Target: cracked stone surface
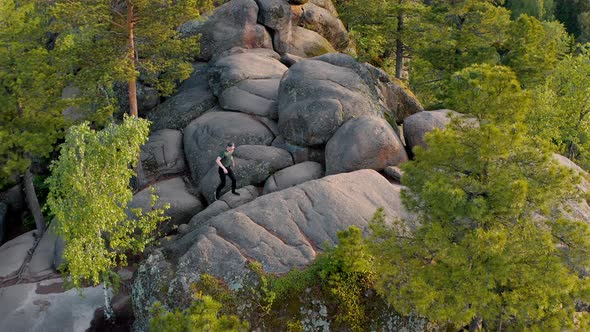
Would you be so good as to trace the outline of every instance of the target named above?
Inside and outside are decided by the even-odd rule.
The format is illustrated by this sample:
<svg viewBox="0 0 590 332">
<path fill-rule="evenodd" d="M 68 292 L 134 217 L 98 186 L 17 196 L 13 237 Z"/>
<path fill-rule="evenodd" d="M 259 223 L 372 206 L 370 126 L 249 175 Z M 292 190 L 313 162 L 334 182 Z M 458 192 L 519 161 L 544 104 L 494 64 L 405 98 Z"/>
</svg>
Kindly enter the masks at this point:
<svg viewBox="0 0 590 332">
<path fill-rule="evenodd" d="M 191 231 L 164 247 L 158 263 L 147 260 L 138 271 L 147 271 L 137 279 L 134 288 L 141 289 L 145 298 L 157 299 L 172 305 L 180 303 L 190 294 L 190 284 L 199 280 L 201 273 L 207 273 L 221 278 L 229 284 L 239 285 L 248 273 L 245 263 L 249 260 L 259 261 L 267 272 L 285 273 L 293 268 L 306 266 L 311 263 L 326 242 L 336 244 L 337 232 L 355 224 L 366 232 L 368 224 L 378 207 L 384 207 L 387 216 L 411 218 L 401 205 L 400 194 L 401 186 L 389 183 L 384 177 L 372 170 L 362 170 L 356 172 L 340 174 L 306 182 L 291 188 L 261 196 L 250 202 L 228 211 L 217 214 L 209 220 L 198 224 L 191 223 Z M 165 294 L 158 293 L 147 284 L 142 285 L 140 280 L 149 280 L 149 269 L 153 265 L 174 264 L 174 275 L 170 280 L 170 287 Z M 144 324 L 148 317 L 137 316 L 139 324 Z M 150 301 L 134 304 L 143 307 L 151 305 Z"/>
</svg>

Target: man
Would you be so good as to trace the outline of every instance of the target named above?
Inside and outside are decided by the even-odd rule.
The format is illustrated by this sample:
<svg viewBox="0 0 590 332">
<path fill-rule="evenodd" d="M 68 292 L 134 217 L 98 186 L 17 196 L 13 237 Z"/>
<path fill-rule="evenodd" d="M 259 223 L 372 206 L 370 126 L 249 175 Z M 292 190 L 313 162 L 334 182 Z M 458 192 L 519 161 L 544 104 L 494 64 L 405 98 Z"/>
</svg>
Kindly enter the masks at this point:
<svg viewBox="0 0 590 332">
<path fill-rule="evenodd" d="M 233 153 L 235 149 L 235 144 L 231 142 L 227 144 L 225 151 L 222 151 L 216 159 L 216 163 L 219 167 L 218 168 L 218 172 L 220 177 L 221 183 L 217 188 L 215 192 L 215 200 L 217 200 L 222 190 L 226 184 L 226 175 L 228 175 L 232 182 L 232 193 L 239 196 L 240 195 L 236 190 L 236 178 L 231 167 L 235 167 L 235 162 L 233 158 Z"/>
</svg>

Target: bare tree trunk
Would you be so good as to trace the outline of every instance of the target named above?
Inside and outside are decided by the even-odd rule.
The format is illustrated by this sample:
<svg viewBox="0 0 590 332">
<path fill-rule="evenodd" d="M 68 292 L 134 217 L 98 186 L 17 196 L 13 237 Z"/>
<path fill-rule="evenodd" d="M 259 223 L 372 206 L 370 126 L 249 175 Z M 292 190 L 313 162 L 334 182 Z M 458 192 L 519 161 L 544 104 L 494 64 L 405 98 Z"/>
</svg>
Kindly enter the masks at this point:
<svg viewBox="0 0 590 332">
<path fill-rule="evenodd" d="M 110 320 L 114 318 L 114 312 L 113 310 L 108 292 L 106 281 L 103 280 L 103 292 L 105 303 L 104 315 L 106 320 Z"/>
<path fill-rule="evenodd" d="M 403 54 L 404 46 L 402 41 L 403 23 L 403 13 L 401 9 L 397 16 L 397 26 L 396 49 L 396 68 L 395 77 L 400 80 L 403 66 Z M 399 0 L 399 4 L 401 5 L 403 0 Z"/>
<path fill-rule="evenodd" d="M 44 233 L 46 224 L 41 210 L 35 190 L 33 182 L 33 176 L 31 172 L 30 167 L 26 169 L 24 176 L 24 189 L 26 197 L 27 204 L 30 211 L 34 218 L 37 230 L 37 234 L 39 237 Z"/>
<path fill-rule="evenodd" d="M 134 9 L 133 2 L 128 0 L 127 3 L 127 15 L 128 37 L 128 47 L 130 64 L 132 72 L 135 73 L 135 56 L 134 33 Z M 132 117 L 138 117 L 137 94 L 136 83 L 136 79 L 134 75 L 128 82 L 128 88 L 129 104 L 130 108 L 129 113 Z"/>
<path fill-rule="evenodd" d="M 483 322 L 481 317 L 474 317 L 470 323 L 469 326 L 469 332 L 481 331 L 482 329 L 482 324 Z"/>
</svg>

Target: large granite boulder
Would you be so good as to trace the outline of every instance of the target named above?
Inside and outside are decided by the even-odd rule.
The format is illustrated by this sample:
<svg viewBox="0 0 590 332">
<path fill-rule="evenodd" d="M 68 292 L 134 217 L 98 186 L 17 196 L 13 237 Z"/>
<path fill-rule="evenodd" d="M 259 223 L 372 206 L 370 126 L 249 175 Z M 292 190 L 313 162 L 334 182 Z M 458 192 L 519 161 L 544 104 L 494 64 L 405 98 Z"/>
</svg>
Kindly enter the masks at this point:
<svg viewBox="0 0 590 332">
<path fill-rule="evenodd" d="M 293 160 L 290 154 L 285 150 L 270 146 L 252 145 L 242 145 L 236 147 L 234 154 L 234 160 L 236 165 L 233 169 L 237 179 L 237 188 L 249 185 L 262 185 L 270 175 L 280 170 L 293 165 Z M 202 179 L 200 183 L 201 188 L 201 192 L 208 202 L 214 202 L 214 192 L 220 182 L 218 171 L 218 166 L 214 165 Z M 231 190 L 231 181 L 227 179 L 226 185 L 221 194 Z"/>
<path fill-rule="evenodd" d="M 277 99 L 280 80 L 287 67 L 279 61 L 281 57 L 272 50 L 264 49 L 246 50 L 240 49 L 231 54 L 220 58 L 214 63 L 209 72 L 209 83 L 214 94 L 219 97 L 219 103 L 222 108 L 277 119 Z"/>
<path fill-rule="evenodd" d="M 349 41 L 348 33 L 341 20 L 329 10 L 310 2 L 301 7 L 302 14 L 299 17 L 298 25 L 304 27 L 317 33 L 329 41 L 337 51 L 343 51 L 347 49 L 349 45 Z"/>
<path fill-rule="evenodd" d="M 300 146 L 292 144 L 284 140 L 283 136 L 277 136 L 271 145 L 288 151 L 292 156 L 295 164 L 300 163 L 307 161 L 312 161 L 317 162 L 323 164 L 325 163 L 325 152 L 323 147 L 316 147 Z"/>
<path fill-rule="evenodd" d="M 253 201 L 217 215 L 170 244 L 161 250 L 157 250 L 139 267 L 133 287 L 133 304 L 136 317 L 135 329 L 146 330 L 148 319 L 148 309 L 154 301 L 158 300 L 170 307 L 186 306 L 191 298 L 191 284 L 199 280 L 203 272 L 223 279 L 232 288 L 242 288 L 244 276 L 248 274 L 246 263 L 253 260 L 260 262 L 266 272 L 284 273 L 292 269 L 306 266 L 314 260 L 322 244 L 326 242 L 333 244 L 337 242 L 337 232 L 354 225 L 367 232 L 368 224 L 378 207 L 383 207 L 389 217 L 411 218 L 402 206 L 400 198 L 401 186 L 392 184 L 372 169 L 331 176 L 307 182 L 281 191 L 258 197 Z"/>
<path fill-rule="evenodd" d="M 182 129 L 187 126 L 190 122 L 215 106 L 217 101 L 216 97 L 211 93 L 207 79 L 208 64 L 202 63 L 197 63 L 193 65 L 194 70 L 190 77 L 181 84 L 178 90 L 174 95 L 167 99 L 154 110 L 147 115 L 147 118 L 153 122 L 151 128 L 152 131 L 168 128 L 169 129 Z"/>
<path fill-rule="evenodd" d="M 440 110 L 419 112 L 408 117 L 404 120 L 403 133 L 406 143 L 406 145 L 410 151 L 416 146 L 418 145 L 426 148 L 425 134 L 436 129 L 444 129 L 451 121 L 450 115 L 457 114 L 456 112 L 445 109 Z"/>
<path fill-rule="evenodd" d="M 140 162 L 141 160 L 141 168 L 138 172 L 138 187 L 142 187 L 164 176 L 169 175 L 179 174 L 186 171 L 186 164 L 184 160 L 184 156 L 182 134 L 179 130 L 166 129 L 162 129 L 151 134 L 146 144 L 141 147 Z"/>
<path fill-rule="evenodd" d="M 380 117 L 387 111 L 379 99 L 379 93 L 368 70 L 356 62 L 352 57 L 343 54 L 334 53 L 295 63 L 284 75 L 279 88 L 279 130 L 286 140 L 296 145 L 309 146 L 325 144 L 341 125 L 346 121 L 354 117 L 369 115 Z"/>
<path fill-rule="evenodd" d="M 22 277 L 28 280 L 39 280 L 55 274 L 59 266 L 54 266 L 54 255 L 55 245 L 58 237 L 57 236 L 51 227 L 43 233 L 43 234 L 33 253 L 31 258 L 26 268 L 23 272 Z"/>
<path fill-rule="evenodd" d="M 164 213 L 172 219 L 159 226 L 159 230 L 164 233 L 171 231 L 174 225 L 178 225 L 186 223 L 196 214 L 203 210 L 204 207 L 200 200 L 189 192 L 189 187 L 181 177 L 175 178 L 159 182 L 150 187 L 145 189 L 134 195 L 133 199 L 128 206 L 130 208 L 141 208 L 144 213 L 149 211 L 151 207 L 151 188 L 155 188 L 155 194 L 159 197 L 154 208 L 162 208 L 164 204 L 169 203 L 171 207 Z"/>
<path fill-rule="evenodd" d="M 240 188 L 236 191 L 241 194 L 238 196 L 228 192 L 223 195 L 211 204 L 205 209 L 192 217 L 189 223 L 189 228 L 193 228 L 208 221 L 216 215 L 252 201 L 259 196 L 259 189 L 254 186 L 251 185 Z"/>
<path fill-rule="evenodd" d="M 332 44 L 325 38 L 316 32 L 297 26 L 292 28 L 291 38 L 288 44 L 288 52 L 294 55 L 306 58 L 309 58 L 332 52 L 336 52 L 336 50 Z"/>
<path fill-rule="evenodd" d="M 282 54 L 287 52 L 289 48 L 289 41 L 291 37 L 293 26 L 291 21 L 292 17 L 292 12 L 291 7 L 286 0 L 256 0 L 260 9 L 259 14 L 258 21 L 266 27 L 273 31 L 273 44 L 274 48 L 278 53 Z"/>
<path fill-rule="evenodd" d="M 424 109 L 416 97 L 409 88 L 407 88 L 403 82 L 394 78 L 390 78 L 388 74 L 383 70 L 367 63 L 363 64 L 370 72 L 380 92 L 380 97 L 390 111 L 391 118 L 397 122 L 397 124 L 402 124 L 407 117 L 413 114 L 424 111 Z"/>
<path fill-rule="evenodd" d="M 242 113 L 221 111 L 223 112 L 209 112 L 195 120 L 184 130 L 184 145 L 186 160 L 191 171 L 193 181 L 197 184 L 210 169 L 215 164 L 215 160 L 219 153 L 224 150 L 228 142 L 234 142 L 237 146 L 249 144 L 258 145 L 270 145 L 274 137 L 271 131 L 262 123 L 252 116 Z"/>
<path fill-rule="evenodd" d="M 35 240 L 34 235 L 35 231 L 29 231 L 3 244 L 0 248 L 0 283 L 8 279 L 16 277 L 27 256 L 29 250 L 33 247 Z"/>
<path fill-rule="evenodd" d="M 324 171 L 322 165 L 319 163 L 310 161 L 306 161 L 289 167 L 279 171 L 268 178 L 264 185 L 263 194 L 267 194 L 273 192 L 278 191 L 312 180 L 318 179 L 324 176 Z"/>
<path fill-rule="evenodd" d="M 62 332 L 70 332 L 89 331 L 95 311 L 105 304 L 102 286 L 83 288 L 79 290 L 73 289 L 65 291 L 62 279 L 51 279 L 35 283 L 19 284 L 7 287 L 1 289 L 0 304 L 0 331 Z"/>
<path fill-rule="evenodd" d="M 196 34 L 202 34 L 201 39 L 201 46 L 200 57 L 206 61 L 216 54 L 235 47 L 252 48 L 265 48 L 272 49 L 272 41 L 269 33 L 264 26 L 257 23 L 259 8 L 254 0 L 232 0 L 216 8 L 213 13 L 204 24 L 198 26 L 195 30 Z"/>
<path fill-rule="evenodd" d="M 366 169 L 382 170 L 391 165 L 397 165 L 408 160 L 408 156 L 400 139 L 386 120 L 380 118 L 368 116 L 362 116 L 350 120 L 343 124 L 328 142 L 325 149 L 326 163 L 326 175 L 334 174 L 353 171 L 368 168 Z"/>
</svg>

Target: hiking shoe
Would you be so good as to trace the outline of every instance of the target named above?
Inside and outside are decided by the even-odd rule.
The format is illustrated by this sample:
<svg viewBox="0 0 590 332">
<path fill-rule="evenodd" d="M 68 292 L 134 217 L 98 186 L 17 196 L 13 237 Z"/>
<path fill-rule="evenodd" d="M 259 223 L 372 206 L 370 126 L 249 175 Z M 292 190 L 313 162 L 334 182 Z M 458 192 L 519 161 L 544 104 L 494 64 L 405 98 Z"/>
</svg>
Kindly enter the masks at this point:
<svg viewBox="0 0 590 332">
<path fill-rule="evenodd" d="M 239 195 L 241 194 L 236 191 L 232 191 L 232 194 L 239 196 L 241 196 Z"/>
</svg>

